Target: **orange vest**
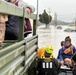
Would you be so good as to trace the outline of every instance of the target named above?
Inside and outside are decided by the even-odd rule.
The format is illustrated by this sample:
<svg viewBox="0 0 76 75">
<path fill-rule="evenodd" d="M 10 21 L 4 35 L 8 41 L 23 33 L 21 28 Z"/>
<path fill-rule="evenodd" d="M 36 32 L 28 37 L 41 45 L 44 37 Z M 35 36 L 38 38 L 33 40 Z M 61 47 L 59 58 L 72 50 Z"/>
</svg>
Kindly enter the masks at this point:
<svg viewBox="0 0 76 75">
<path fill-rule="evenodd" d="M 42 58 L 44 55 L 45 49 L 44 48 L 40 48 L 37 50 L 37 54 L 38 58 Z M 53 57 L 53 54 L 52 55 Z"/>
<path fill-rule="evenodd" d="M 45 49 L 44 48 L 40 48 L 37 50 L 37 54 L 39 58 L 43 58 L 41 57 L 44 56 Z"/>
</svg>

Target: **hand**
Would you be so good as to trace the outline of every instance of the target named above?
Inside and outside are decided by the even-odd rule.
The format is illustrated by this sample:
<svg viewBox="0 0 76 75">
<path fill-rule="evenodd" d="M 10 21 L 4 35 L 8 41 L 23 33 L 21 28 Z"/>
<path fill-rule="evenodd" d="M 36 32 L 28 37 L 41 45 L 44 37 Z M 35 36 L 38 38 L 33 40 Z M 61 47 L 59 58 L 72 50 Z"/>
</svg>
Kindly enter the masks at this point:
<svg viewBox="0 0 76 75">
<path fill-rule="evenodd" d="M 64 61 L 61 61 L 60 64 L 63 65 L 64 63 Z"/>
<path fill-rule="evenodd" d="M 24 9 L 28 12 L 29 15 L 31 12 L 30 8 L 28 8 Z"/>
</svg>

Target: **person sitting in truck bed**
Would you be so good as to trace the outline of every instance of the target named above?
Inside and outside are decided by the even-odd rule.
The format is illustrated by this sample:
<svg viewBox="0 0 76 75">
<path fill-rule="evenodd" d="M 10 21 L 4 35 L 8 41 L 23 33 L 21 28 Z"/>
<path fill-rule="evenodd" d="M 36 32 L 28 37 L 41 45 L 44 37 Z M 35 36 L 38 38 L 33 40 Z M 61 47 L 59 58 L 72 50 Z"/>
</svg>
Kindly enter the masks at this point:
<svg viewBox="0 0 76 75">
<path fill-rule="evenodd" d="M 19 27 L 19 17 L 17 16 L 12 15 L 8 15 L 8 22 L 6 22 L 6 27 L 5 36 L 5 40 L 17 40 L 18 39 Z M 17 6 L 21 8 L 25 7 L 25 8 L 28 13 L 29 14 L 34 11 L 33 7 L 24 2 L 25 1 L 19 0 L 6 0 L 6 1 L 16 5 Z M 25 28 L 27 29 L 28 26 L 26 25 L 29 24 L 30 26 L 30 22 L 28 18 L 28 21 L 25 22 L 26 24 Z M 31 30 L 31 26 L 30 29 L 28 30 Z M 25 20 L 26 20 L 26 19 L 25 18 Z M 29 23 L 26 23 L 27 22 Z"/>
</svg>

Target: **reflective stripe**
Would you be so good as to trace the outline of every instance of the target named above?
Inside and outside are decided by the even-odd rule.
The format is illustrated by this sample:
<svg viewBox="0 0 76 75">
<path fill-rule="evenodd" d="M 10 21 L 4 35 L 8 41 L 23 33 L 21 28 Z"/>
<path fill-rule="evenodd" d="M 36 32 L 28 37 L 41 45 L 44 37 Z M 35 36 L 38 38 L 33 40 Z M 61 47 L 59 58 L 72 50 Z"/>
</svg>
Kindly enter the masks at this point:
<svg viewBox="0 0 76 75">
<path fill-rule="evenodd" d="M 40 57 L 45 60 L 46 59 L 50 60 L 55 57 L 52 55 L 51 56 L 47 58 L 44 56 Z"/>
<path fill-rule="evenodd" d="M 46 65 L 46 68 L 49 68 L 49 63 L 47 61 Z"/>
<path fill-rule="evenodd" d="M 42 67 L 45 68 L 45 62 L 43 62 Z"/>
<path fill-rule="evenodd" d="M 43 62 L 42 64 L 42 68 L 52 68 L 52 62 Z"/>
<path fill-rule="evenodd" d="M 50 62 L 50 68 L 52 68 L 52 62 Z"/>
</svg>

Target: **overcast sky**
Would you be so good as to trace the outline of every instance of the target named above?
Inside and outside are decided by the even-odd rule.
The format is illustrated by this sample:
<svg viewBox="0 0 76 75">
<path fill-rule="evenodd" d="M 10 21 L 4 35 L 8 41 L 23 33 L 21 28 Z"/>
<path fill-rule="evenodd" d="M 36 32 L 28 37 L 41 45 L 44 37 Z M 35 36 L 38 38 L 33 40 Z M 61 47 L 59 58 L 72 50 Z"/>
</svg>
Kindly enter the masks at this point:
<svg viewBox="0 0 76 75">
<path fill-rule="evenodd" d="M 53 17 L 55 12 L 56 12 L 58 16 L 59 21 L 60 19 L 64 21 L 73 21 L 71 20 L 75 19 L 76 5 L 76 0 L 38 0 L 39 2 L 39 14 L 43 12 L 43 11 L 45 8 L 47 12 L 48 12 L 50 8 L 51 13 L 50 13 Z M 37 6 L 37 0 L 23 0 L 29 4 L 33 5 L 35 8 L 36 9 L 35 12 L 36 14 Z"/>
</svg>

